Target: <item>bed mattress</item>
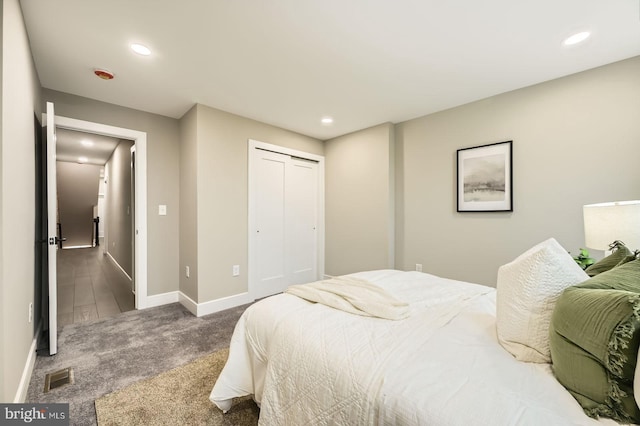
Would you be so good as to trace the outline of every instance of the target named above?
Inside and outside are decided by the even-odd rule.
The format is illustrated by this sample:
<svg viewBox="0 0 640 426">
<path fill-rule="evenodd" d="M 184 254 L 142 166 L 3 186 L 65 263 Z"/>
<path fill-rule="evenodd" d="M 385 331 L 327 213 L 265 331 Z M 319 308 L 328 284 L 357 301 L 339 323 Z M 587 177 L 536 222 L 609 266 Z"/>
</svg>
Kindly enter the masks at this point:
<svg viewBox="0 0 640 426">
<path fill-rule="evenodd" d="M 384 288 L 395 298 L 410 303 L 410 318 L 398 321 L 358 316 L 318 304 L 311 303 L 289 294 L 282 294 L 265 299 L 249 307 L 239 320 L 231 341 L 229 358 L 209 398 L 224 411 L 230 408 L 234 397 L 252 395 L 261 408 L 260 425 L 321 424 L 368 425 L 377 424 L 412 425 L 579 425 L 618 424 L 608 419 L 595 420 L 586 416 L 578 403 L 556 380 L 549 365 L 519 362 L 498 344 L 495 323 L 495 289 L 475 284 L 445 279 L 424 273 L 383 270 L 352 274 Z"/>
</svg>

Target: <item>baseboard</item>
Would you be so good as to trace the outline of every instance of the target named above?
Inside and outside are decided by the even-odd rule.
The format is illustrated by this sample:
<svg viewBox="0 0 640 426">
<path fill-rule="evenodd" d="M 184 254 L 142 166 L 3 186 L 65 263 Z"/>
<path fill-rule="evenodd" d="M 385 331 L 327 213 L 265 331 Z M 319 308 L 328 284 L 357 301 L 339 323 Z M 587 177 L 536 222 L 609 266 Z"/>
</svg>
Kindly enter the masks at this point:
<svg viewBox="0 0 640 426">
<path fill-rule="evenodd" d="M 114 264 L 114 265 L 118 267 L 125 276 L 131 281 L 132 281 L 132 279 L 129 275 L 115 259 L 107 250 L 106 253 L 108 257 L 109 257 Z"/>
<path fill-rule="evenodd" d="M 146 308 L 156 307 L 172 303 L 179 302 L 179 291 L 174 291 L 160 294 L 147 296 L 146 301 Z"/>
<path fill-rule="evenodd" d="M 196 316 L 199 317 L 228 309 L 248 303 L 255 301 L 248 293 L 244 293 L 200 303 L 195 302 L 188 296 L 182 292 L 179 292 L 179 302 L 192 313 Z"/>
<path fill-rule="evenodd" d="M 198 309 L 198 304 L 194 301 L 188 296 L 182 292 L 180 290 L 179 295 L 179 302 L 194 315 L 197 316 Z"/>
<path fill-rule="evenodd" d="M 35 364 L 36 358 L 36 350 L 38 342 L 38 337 L 40 334 L 40 327 L 39 325 L 35 334 L 31 345 L 29 351 L 28 355 L 18 388 L 13 403 L 25 403 L 27 396 L 28 388 Z"/>
</svg>

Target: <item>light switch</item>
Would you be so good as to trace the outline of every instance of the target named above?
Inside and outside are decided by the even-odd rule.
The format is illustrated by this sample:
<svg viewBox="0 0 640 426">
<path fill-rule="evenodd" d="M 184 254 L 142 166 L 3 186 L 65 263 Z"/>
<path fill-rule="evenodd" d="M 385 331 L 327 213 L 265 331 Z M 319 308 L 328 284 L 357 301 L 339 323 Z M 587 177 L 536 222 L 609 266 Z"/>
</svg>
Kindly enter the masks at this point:
<svg viewBox="0 0 640 426">
<path fill-rule="evenodd" d="M 158 214 L 163 216 L 166 215 L 167 215 L 167 206 L 165 205 L 159 205 Z"/>
</svg>

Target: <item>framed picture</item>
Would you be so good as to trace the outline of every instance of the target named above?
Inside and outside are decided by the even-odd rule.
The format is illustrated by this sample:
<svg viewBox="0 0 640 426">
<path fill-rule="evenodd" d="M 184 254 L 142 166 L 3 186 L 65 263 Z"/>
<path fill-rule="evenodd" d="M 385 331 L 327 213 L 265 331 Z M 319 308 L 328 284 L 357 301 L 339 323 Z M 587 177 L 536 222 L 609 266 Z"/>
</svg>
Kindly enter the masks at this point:
<svg viewBox="0 0 640 426">
<path fill-rule="evenodd" d="M 490 212 L 513 211 L 512 166 L 512 141 L 502 142 L 457 150 L 457 212 Z"/>
</svg>

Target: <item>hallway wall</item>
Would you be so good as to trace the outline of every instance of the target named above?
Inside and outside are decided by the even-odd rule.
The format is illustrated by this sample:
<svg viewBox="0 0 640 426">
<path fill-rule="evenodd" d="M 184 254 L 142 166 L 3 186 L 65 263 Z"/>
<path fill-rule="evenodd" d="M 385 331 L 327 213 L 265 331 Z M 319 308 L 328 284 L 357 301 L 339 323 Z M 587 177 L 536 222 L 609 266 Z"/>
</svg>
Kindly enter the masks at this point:
<svg viewBox="0 0 640 426">
<path fill-rule="evenodd" d="M 133 229 L 132 225 L 133 209 L 131 202 L 131 156 L 130 149 L 133 145 L 132 141 L 123 140 L 119 143 L 105 167 L 105 171 L 107 178 L 106 203 L 106 235 L 107 251 L 126 273 L 131 277 L 133 276 L 132 240 L 133 236 Z"/>
</svg>

